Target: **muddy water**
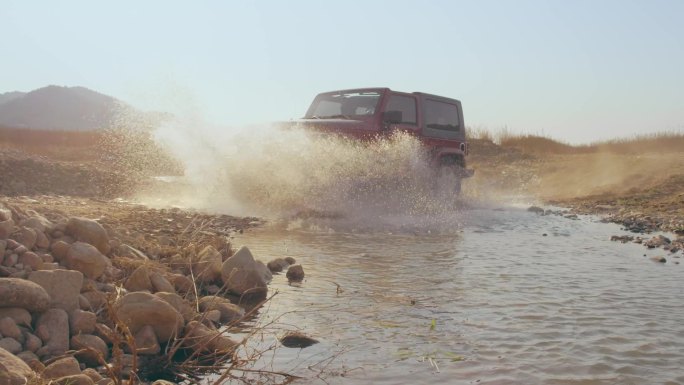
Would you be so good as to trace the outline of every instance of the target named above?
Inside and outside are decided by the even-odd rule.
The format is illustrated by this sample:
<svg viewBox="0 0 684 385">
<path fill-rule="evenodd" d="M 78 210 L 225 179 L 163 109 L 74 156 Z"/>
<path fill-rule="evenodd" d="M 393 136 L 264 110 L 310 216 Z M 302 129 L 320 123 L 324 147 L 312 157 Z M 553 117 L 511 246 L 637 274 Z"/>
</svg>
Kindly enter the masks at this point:
<svg viewBox="0 0 684 385">
<path fill-rule="evenodd" d="M 462 384 L 672 384 L 684 382 L 684 267 L 674 263 L 679 258 L 669 258 L 666 264 L 654 263 L 642 255 L 663 254 L 637 245 L 610 243 L 610 235 L 621 233 L 618 227 L 587 218 L 572 220 L 556 216 L 539 216 L 513 206 L 463 209 L 426 226 L 419 218 L 397 218 L 378 224 L 327 222 L 277 224 L 243 234 L 235 243 L 248 245 L 260 260 L 291 256 L 304 265 L 307 276 L 301 286 L 290 286 L 283 275 L 276 275 L 270 289 L 279 293 L 261 311 L 259 324 L 267 326 L 263 338 L 251 346 L 257 350 L 276 347 L 264 353 L 254 368 L 292 373 L 306 378 L 298 383 L 365 384 L 429 383 Z M 275 336 L 287 330 L 300 330 L 319 339 L 321 343 L 305 349 L 289 349 L 275 344 Z"/>
</svg>

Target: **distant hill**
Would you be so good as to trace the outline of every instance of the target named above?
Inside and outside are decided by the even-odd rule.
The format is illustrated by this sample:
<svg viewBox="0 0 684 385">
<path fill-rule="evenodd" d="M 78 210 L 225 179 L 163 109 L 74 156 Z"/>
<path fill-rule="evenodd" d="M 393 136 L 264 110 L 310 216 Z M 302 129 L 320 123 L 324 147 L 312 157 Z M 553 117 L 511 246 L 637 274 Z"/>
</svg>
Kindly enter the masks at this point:
<svg viewBox="0 0 684 385">
<path fill-rule="evenodd" d="M 2 104 L 11 100 L 23 97 L 26 93 L 17 91 L 13 91 L 15 92 L 9 92 L 0 94 L 0 104 Z"/>
<path fill-rule="evenodd" d="M 99 93 L 83 87 L 66 87 L 50 85 L 27 93 L 15 92 L 0 94 L 0 126 L 21 128 L 82 131 L 103 129 L 115 126 L 123 122 L 127 124 L 144 125 L 154 119 L 154 114 L 140 112 L 132 107 L 110 96 Z"/>
</svg>

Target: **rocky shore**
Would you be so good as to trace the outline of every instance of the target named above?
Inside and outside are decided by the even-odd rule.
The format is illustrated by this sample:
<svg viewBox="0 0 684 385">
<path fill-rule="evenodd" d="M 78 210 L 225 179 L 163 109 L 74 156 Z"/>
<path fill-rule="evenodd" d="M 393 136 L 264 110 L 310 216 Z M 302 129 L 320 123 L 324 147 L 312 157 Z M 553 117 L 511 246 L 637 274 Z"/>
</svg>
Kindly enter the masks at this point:
<svg viewBox="0 0 684 385">
<path fill-rule="evenodd" d="M 51 196 L 0 198 L 0 384 L 50 383 L 83 385 L 162 380 L 179 381 L 194 375 L 194 368 L 235 365 L 235 351 L 243 342 L 231 336 L 266 298 L 272 274 L 286 270 L 289 280 L 301 280 L 305 271 L 291 259 L 276 259 L 266 264 L 255 259 L 247 247 L 232 249 L 230 235 L 260 224 L 256 219 L 209 215 L 178 210 L 156 210 L 120 202 Z"/>
</svg>

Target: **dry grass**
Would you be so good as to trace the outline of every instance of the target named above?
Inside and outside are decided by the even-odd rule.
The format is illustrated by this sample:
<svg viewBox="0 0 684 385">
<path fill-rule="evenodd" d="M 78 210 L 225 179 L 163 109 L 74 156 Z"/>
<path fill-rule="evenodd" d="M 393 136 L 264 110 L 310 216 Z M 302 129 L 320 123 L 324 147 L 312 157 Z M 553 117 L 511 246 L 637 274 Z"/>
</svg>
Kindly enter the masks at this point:
<svg viewBox="0 0 684 385">
<path fill-rule="evenodd" d="M 495 132 L 490 131 L 481 127 L 474 127 L 467 130 L 469 139 L 489 141 L 507 148 L 515 148 L 529 154 L 580 154 L 605 153 L 628 154 L 674 152 L 684 152 L 684 132 L 680 131 L 661 132 L 589 143 L 589 144 L 574 145 L 540 134 L 515 134 L 505 127 Z"/>
</svg>

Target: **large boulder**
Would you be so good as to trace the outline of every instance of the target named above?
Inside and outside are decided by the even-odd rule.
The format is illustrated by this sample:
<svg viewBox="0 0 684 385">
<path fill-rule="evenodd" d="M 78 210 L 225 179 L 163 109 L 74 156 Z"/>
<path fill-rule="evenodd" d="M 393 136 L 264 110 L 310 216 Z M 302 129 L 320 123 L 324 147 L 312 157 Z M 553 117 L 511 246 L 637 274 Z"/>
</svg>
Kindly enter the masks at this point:
<svg viewBox="0 0 684 385">
<path fill-rule="evenodd" d="M 29 274 L 28 280 L 37 284 L 44 288 L 50 294 L 51 298 L 50 307 L 55 307 L 63 309 L 68 312 L 72 311 L 79 308 L 79 297 L 83 281 L 83 272 L 72 270 L 54 270 L 50 271 L 45 270 L 41 271 L 34 271 Z"/>
<path fill-rule="evenodd" d="M 65 310 L 57 308 L 53 308 L 46 311 L 39 316 L 36 325 L 36 335 L 43 341 L 44 345 L 37 353 L 40 357 L 47 356 L 57 356 L 65 353 L 69 348 L 69 321 L 68 316 Z"/>
<path fill-rule="evenodd" d="M 103 274 L 107 266 L 111 263 L 108 258 L 103 255 L 97 248 L 87 243 L 79 242 L 75 242 L 70 247 L 63 261 L 64 265 L 70 269 L 80 271 L 87 277 L 91 279 L 97 279 Z"/>
<path fill-rule="evenodd" d="M 28 379 L 36 377 L 36 373 L 22 360 L 4 349 L 0 348 L 0 383 L 11 385 L 22 385 L 28 383 Z"/>
<path fill-rule="evenodd" d="M 16 278 L 0 278 L 0 308 L 5 307 L 16 307 L 23 308 L 31 312 L 41 312 L 47 309 L 51 301 L 50 297 L 43 287 L 33 282 L 27 280 Z"/>
<path fill-rule="evenodd" d="M 66 233 L 78 241 L 90 244 L 96 247 L 101 253 L 106 254 L 110 251 L 109 237 L 104 227 L 94 220 L 76 217 L 73 217 L 68 220 L 66 227 Z"/>
<path fill-rule="evenodd" d="M 115 313 L 118 319 L 126 325 L 134 335 L 146 325 L 151 325 L 154 329 L 159 342 L 165 342 L 179 335 L 184 323 L 182 315 L 172 306 L 168 303 L 160 298 L 152 294 L 144 292 L 136 292 L 127 294 L 118 300 L 114 306 Z"/>
<path fill-rule="evenodd" d="M 267 291 L 267 284 L 272 277 L 271 273 L 263 263 L 256 261 L 248 248 L 243 246 L 232 256 L 225 261 L 222 266 L 221 278 L 229 291 L 239 295 L 246 295 L 265 296 Z"/>
</svg>

